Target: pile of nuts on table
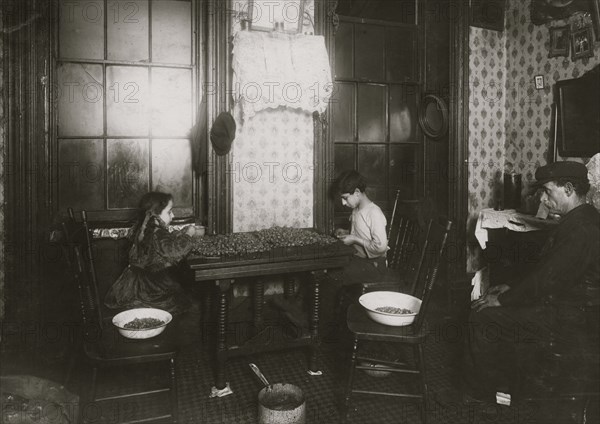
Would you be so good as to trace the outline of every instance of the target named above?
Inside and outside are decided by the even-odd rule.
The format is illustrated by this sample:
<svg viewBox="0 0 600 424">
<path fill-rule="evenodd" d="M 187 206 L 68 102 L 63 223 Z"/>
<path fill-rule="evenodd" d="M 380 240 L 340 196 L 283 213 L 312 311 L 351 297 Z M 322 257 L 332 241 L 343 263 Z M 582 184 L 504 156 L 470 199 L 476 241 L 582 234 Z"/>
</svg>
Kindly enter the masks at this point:
<svg viewBox="0 0 600 424">
<path fill-rule="evenodd" d="M 216 257 L 232 255 L 239 255 L 270 251 L 276 248 L 309 246 L 324 246 L 332 244 L 338 241 L 334 237 L 318 233 L 308 229 L 302 229 L 287 227 L 275 227 L 267 229 L 261 230 L 255 232 L 239 233 L 235 233 L 224 235 L 216 235 L 201 237 L 196 239 L 193 251 L 201 256 L 210 257 Z"/>
</svg>

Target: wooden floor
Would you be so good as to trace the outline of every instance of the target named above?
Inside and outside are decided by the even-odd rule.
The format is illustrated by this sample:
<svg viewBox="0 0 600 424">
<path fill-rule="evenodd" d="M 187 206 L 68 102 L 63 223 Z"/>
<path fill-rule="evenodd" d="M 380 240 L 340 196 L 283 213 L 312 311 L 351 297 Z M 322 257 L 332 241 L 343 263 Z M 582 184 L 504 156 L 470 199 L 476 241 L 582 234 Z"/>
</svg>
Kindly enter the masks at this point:
<svg viewBox="0 0 600 424">
<path fill-rule="evenodd" d="M 307 409 L 307 423 L 332 424 L 339 421 L 338 409 L 342 395 L 348 363 L 348 339 L 343 326 L 330 316 L 322 323 L 322 376 L 309 376 L 306 372 L 306 355 L 302 352 L 288 351 L 235 359 L 229 362 L 228 375 L 233 394 L 222 398 L 208 398 L 214 377 L 210 351 L 212 329 L 210 324 L 198 328 L 196 324 L 199 316 L 191 320 L 187 333 L 187 345 L 182 348 L 178 357 L 179 422 L 192 424 L 201 423 L 256 423 L 257 409 L 257 395 L 261 385 L 248 366 L 249 361 L 256 363 L 271 381 L 291 383 L 300 386 L 306 395 Z M 533 423 L 547 424 L 552 422 L 563 424 L 572 424 L 571 411 L 578 405 L 533 405 L 518 408 L 489 405 L 477 407 L 435 402 L 438 395 L 453 391 L 464 338 L 459 329 L 461 318 L 457 311 L 464 309 L 464 301 L 450 304 L 446 295 L 435 298 L 429 322 L 430 336 L 426 344 L 427 379 L 431 398 L 428 414 L 429 423 L 449 424 L 498 423 L 502 424 Z M 29 374 L 63 383 L 74 353 L 66 343 L 47 343 L 44 349 L 24 352 L 3 352 L 1 374 Z M 420 423 L 418 405 L 390 399 L 359 398 L 352 402 L 353 411 L 349 422 L 359 424 Z M 119 404 L 109 403 L 83 410 L 92 423 L 115 423 L 168 409 L 168 400 L 163 395 L 141 402 L 128 400 Z M 117 387 L 120 391 L 141 377 L 159 379 L 166 378 L 165 369 L 140 369 L 136 379 L 121 372 L 100 375 L 107 384 L 101 384 L 99 391 Z M 372 377 L 359 372 L 358 383 L 372 389 L 385 391 L 397 384 L 412 384 L 401 377 Z M 89 374 L 80 366 L 74 366 L 66 388 L 76 393 L 85 385 Z M 240 300 L 231 315 L 244 316 L 250 305 Z M 403 356 L 401 351 L 379 351 L 385 354 Z"/>
</svg>

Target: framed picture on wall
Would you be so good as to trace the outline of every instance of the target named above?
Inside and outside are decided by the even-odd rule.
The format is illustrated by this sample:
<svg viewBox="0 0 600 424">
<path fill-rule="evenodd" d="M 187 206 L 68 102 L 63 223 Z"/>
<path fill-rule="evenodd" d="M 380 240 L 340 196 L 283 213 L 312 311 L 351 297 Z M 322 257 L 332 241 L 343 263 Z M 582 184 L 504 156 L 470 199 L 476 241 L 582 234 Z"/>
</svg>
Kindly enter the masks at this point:
<svg viewBox="0 0 600 424">
<path fill-rule="evenodd" d="M 593 57 L 593 52 L 594 42 L 592 28 L 588 26 L 571 32 L 572 60 L 575 60 L 587 57 Z"/>
<path fill-rule="evenodd" d="M 470 25 L 473 26 L 498 31 L 503 31 L 504 27 L 505 0 L 471 0 L 470 11 Z"/>
<path fill-rule="evenodd" d="M 594 26 L 595 38 L 596 41 L 600 41 L 600 0 L 591 0 L 592 4 L 591 13 Z"/>
<path fill-rule="evenodd" d="M 554 27 L 550 28 L 550 38 L 549 57 L 564 56 L 568 56 L 569 52 L 570 40 L 570 33 L 569 26 L 561 26 L 559 27 Z"/>
</svg>

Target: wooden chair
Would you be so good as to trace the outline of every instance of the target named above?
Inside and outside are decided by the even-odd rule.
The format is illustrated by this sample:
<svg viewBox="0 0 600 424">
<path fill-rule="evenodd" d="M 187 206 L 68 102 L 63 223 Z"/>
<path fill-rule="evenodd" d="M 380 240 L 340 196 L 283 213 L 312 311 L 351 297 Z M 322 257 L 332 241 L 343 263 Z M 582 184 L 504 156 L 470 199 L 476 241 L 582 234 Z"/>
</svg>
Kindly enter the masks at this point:
<svg viewBox="0 0 600 424">
<path fill-rule="evenodd" d="M 380 395 L 405 399 L 413 399 L 422 403 L 421 416 L 423 423 L 426 423 L 427 399 L 427 388 L 425 376 L 425 366 L 423 348 L 427 333 L 425 326 L 425 319 L 433 287 L 436 282 L 446 245 L 447 237 L 452 225 L 451 221 L 444 219 L 435 220 L 431 219 L 428 224 L 417 278 L 410 294 L 422 300 L 422 306 L 412 325 L 403 327 L 394 327 L 383 325 L 371 320 L 361 306 L 357 303 L 350 305 L 347 314 L 347 326 L 353 336 L 352 355 L 342 414 L 343 423 L 348 417 L 348 408 L 353 394 L 366 395 Z M 356 370 L 372 370 L 372 365 L 382 366 L 377 370 L 412 375 L 419 378 L 421 389 L 420 393 L 392 392 L 383 392 L 355 389 L 353 385 Z M 359 353 L 359 344 L 363 341 L 381 342 L 399 347 L 408 346 L 412 348 L 414 358 L 413 363 L 396 362 L 364 356 Z M 363 284 L 363 292 L 382 289 L 377 283 Z M 383 289 L 388 289 L 386 284 Z M 370 365 L 360 365 L 366 363 Z"/>
<path fill-rule="evenodd" d="M 431 205 L 427 199 L 411 200 L 400 200 L 400 190 L 397 190 L 393 211 L 388 227 L 388 244 L 390 248 L 387 255 L 388 268 L 393 276 L 390 282 L 404 284 L 410 292 L 414 289 L 419 272 L 419 268 L 422 263 L 423 243 L 426 238 L 427 222 L 432 218 Z"/>
<path fill-rule="evenodd" d="M 92 375 L 87 396 L 82 396 L 81 408 L 87 408 L 89 403 L 138 398 L 163 393 L 169 393 L 170 413 L 152 417 L 144 417 L 141 421 L 147 422 L 162 420 L 177 423 L 176 355 L 177 351 L 169 326 L 161 335 L 145 340 L 133 340 L 124 338 L 111 323 L 111 316 L 105 316 L 99 296 L 92 244 L 92 239 L 85 210 L 81 212 L 81 221 L 76 221 L 73 211 L 69 209 L 69 218 L 63 224 L 65 257 L 80 296 L 80 304 L 83 323 L 82 345 L 85 361 L 92 366 Z M 154 385 L 141 391 L 100 397 L 96 397 L 98 370 L 117 367 L 130 369 L 141 364 L 156 363 L 163 362 L 169 367 L 168 383 L 160 387 Z M 80 414 L 84 423 L 86 414 Z M 140 422 L 136 420 L 123 422 Z"/>
<path fill-rule="evenodd" d="M 387 236 L 389 249 L 387 253 L 387 259 L 388 271 L 385 283 L 381 280 L 377 282 L 381 290 L 405 291 L 413 292 L 419 272 L 419 268 L 423 260 L 423 243 L 426 239 L 427 224 L 431 215 L 431 208 L 428 201 L 424 199 L 416 200 L 402 200 L 400 190 L 397 190 L 392 215 L 389 223 Z M 362 294 L 366 283 L 342 287 L 338 295 L 334 314 L 343 318 L 349 304 L 356 301 L 358 295 Z"/>
</svg>

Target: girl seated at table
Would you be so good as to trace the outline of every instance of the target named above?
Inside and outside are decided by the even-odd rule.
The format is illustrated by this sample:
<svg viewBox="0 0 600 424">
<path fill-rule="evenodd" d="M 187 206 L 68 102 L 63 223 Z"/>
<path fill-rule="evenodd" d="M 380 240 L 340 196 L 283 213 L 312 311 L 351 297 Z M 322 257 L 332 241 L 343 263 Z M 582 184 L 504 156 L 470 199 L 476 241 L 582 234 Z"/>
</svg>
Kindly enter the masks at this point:
<svg viewBox="0 0 600 424">
<path fill-rule="evenodd" d="M 173 197 L 169 194 L 158 192 L 149 192 L 142 197 L 139 204 L 139 214 L 131 236 L 132 245 L 129 252 L 129 264 L 109 290 L 105 299 L 105 305 L 111 308 L 128 309 L 142 307 L 154 307 L 176 314 L 183 312 L 190 306 L 190 301 L 175 277 L 172 268 L 189 254 L 193 246 L 194 226 L 189 226 L 179 231 L 169 232 L 168 227 L 173 218 Z"/>
</svg>

